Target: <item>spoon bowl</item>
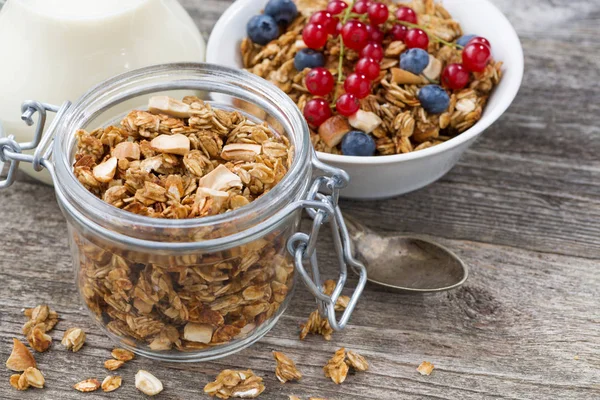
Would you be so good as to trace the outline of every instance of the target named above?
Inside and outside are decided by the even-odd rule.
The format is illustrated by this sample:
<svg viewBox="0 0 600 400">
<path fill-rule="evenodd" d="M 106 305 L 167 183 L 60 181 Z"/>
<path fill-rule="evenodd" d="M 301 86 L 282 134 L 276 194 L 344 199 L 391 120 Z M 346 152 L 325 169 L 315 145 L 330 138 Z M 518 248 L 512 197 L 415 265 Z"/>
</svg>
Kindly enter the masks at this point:
<svg viewBox="0 0 600 400">
<path fill-rule="evenodd" d="M 454 253 L 444 246 L 423 237 L 405 235 L 381 236 L 367 228 L 351 217 L 344 215 L 345 220 L 352 242 L 354 255 L 365 263 L 368 280 L 376 284 L 395 290 L 405 292 L 419 292 L 423 293 L 444 291 L 456 288 L 462 285 L 468 279 L 468 270 L 466 264 Z"/>
</svg>

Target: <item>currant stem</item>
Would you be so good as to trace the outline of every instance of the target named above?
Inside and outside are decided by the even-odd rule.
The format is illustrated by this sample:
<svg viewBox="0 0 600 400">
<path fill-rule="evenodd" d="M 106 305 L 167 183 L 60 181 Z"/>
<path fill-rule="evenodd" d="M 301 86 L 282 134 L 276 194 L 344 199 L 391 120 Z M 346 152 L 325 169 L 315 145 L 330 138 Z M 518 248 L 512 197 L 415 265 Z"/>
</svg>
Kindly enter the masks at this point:
<svg viewBox="0 0 600 400">
<path fill-rule="evenodd" d="M 429 37 L 430 37 L 435 41 L 443 44 L 447 46 L 461 49 L 464 47 L 454 43 L 452 43 L 444 40 L 434 35 L 426 28 L 419 25 L 404 21 L 398 20 L 396 22 L 402 25 L 412 28 L 417 28 L 422 30 L 427 33 Z"/>
<path fill-rule="evenodd" d="M 333 98 L 332 104 L 335 104 L 336 100 L 337 87 L 342 83 L 343 79 L 343 63 L 344 59 L 345 47 L 342 36 L 341 31 L 339 34 L 340 48 L 340 52 L 338 66 L 338 74 L 336 88 Z M 352 3 L 345 10 L 341 20 L 342 26 L 346 23 L 349 18 L 351 14 L 351 11 L 355 4 L 355 0 L 352 0 Z"/>
</svg>

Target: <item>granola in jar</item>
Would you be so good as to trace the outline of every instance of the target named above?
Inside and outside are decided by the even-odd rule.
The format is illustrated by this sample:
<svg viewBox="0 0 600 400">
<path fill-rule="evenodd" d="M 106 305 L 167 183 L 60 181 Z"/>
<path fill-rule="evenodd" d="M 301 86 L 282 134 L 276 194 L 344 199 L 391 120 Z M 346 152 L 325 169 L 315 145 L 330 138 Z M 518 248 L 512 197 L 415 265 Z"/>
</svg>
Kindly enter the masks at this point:
<svg viewBox="0 0 600 400">
<path fill-rule="evenodd" d="M 180 101 L 162 95 L 150 98 L 148 110 L 133 110 L 119 124 L 90 131 L 78 130 L 74 173 L 83 186 L 106 203 L 131 213 L 161 219 L 187 219 L 207 217 L 234 211 L 251 203 L 273 189 L 286 174 L 291 165 L 294 150 L 287 138 L 274 131 L 265 123 L 257 123 L 239 112 L 215 108 L 196 97 L 189 96 Z M 146 346 L 153 351 L 195 351 L 221 345 L 246 337 L 275 315 L 292 287 L 293 264 L 285 249 L 285 242 L 294 226 L 288 226 L 271 232 L 258 239 L 218 252 L 153 257 L 142 252 L 117 247 L 72 231 L 79 260 L 78 285 L 87 305 L 101 323 L 131 346 Z M 199 231 L 187 240 L 202 241 L 207 232 Z M 119 367 L 112 362 L 107 367 L 110 371 Z"/>
<path fill-rule="evenodd" d="M 413 152 L 440 144 L 462 133 L 479 121 L 491 93 L 501 79 L 503 64 L 492 59 L 492 46 L 486 39 L 475 35 L 464 35 L 461 26 L 439 2 L 428 0 L 366 2 L 334 0 L 295 0 L 297 11 L 287 24 L 276 23 L 273 30 L 266 30 L 279 15 L 267 12 L 253 18 L 248 25 L 248 37 L 242 41 L 240 51 L 245 69 L 272 82 L 289 95 L 303 113 L 311 128 L 311 139 L 316 151 L 353 156 L 393 155 Z"/>
</svg>

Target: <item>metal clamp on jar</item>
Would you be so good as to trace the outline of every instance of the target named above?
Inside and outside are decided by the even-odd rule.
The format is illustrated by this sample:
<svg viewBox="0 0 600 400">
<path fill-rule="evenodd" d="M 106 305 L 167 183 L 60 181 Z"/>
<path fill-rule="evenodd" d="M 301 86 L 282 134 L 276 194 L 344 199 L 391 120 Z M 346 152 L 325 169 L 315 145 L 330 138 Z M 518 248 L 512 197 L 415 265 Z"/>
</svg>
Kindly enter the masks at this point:
<svg viewBox="0 0 600 400">
<path fill-rule="evenodd" d="M 9 163 L 8 175 L 0 184 L 0 189 L 12 185 L 19 161 L 32 163 L 36 172 L 46 168 L 52 176 L 59 205 L 67 220 L 78 289 L 92 317 L 107 334 L 127 348 L 143 356 L 170 361 L 204 361 L 232 354 L 256 342 L 273 327 L 289 303 L 297 272 L 317 301 L 321 313 L 335 330 L 345 328 L 367 281 L 365 267 L 352 256 L 350 240 L 338 203 L 339 191 L 349 182 L 345 171 L 319 163 L 312 148 L 305 119 L 290 98 L 267 81 L 242 71 L 204 64 L 187 63 L 162 65 L 136 70 L 110 79 L 90 90 L 73 104 L 66 102 L 60 107 L 33 101 L 23 103 L 22 119 L 31 126 L 34 115 L 38 114 L 35 138 L 31 143 L 17 143 L 12 136 L 0 138 L 0 161 Z M 158 93 L 179 97 L 190 93 L 211 101 L 213 107 L 239 110 L 250 118 L 268 122 L 279 134 L 286 135 L 295 149 L 294 158 L 286 176 L 270 191 L 244 207 L 219 215 L 179 220 L 156 219 L 131 213 L 109 205 L 85 189 L 72 172 L 77 130 L 105 126 L 131 110 L 143 108 L 149 97 Z M 325 294 L 317 259 L 316 247 L 321 227 L 329 224 L 340 265 L 339 277 L 331 295 Z M 346 309 L 337 319 L 334 307 L 346 283 L 348 264 L 360 277 Z M 306 210 L 313 222 L 311 233 L 299 232 L 302 210 Z M 55 112 L 56 116 L 42 138 L 47 112 Z M 264 290 L 264 296 L 244 296 L 245 289 Z M 21 154 L 24 149 L 36 149 L 33 155 Z M 194 337 L 188 333 L 193 329 L 199 333 Z"/>
</svg>

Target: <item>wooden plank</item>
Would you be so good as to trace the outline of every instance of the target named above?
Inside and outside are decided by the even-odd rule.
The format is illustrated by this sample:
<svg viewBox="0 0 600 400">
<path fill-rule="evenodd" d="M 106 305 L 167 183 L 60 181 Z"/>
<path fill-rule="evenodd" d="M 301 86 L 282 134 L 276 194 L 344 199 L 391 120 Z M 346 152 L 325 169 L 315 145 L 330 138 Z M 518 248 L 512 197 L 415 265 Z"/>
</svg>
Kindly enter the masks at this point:
<svg viewBox="0 0 600 400">
<path fill-rule="evenodd" d="M 600 274 L 600 185 L 597 178 L 600 171 L 598 134 L 600 123 L 600 83 L 590 75 L 600 67 L 597 21 L 600 3 L 583 0 L 494 0 L 519 30 L 525 49 L 527 68 L 522 90 L 514 104 L 445 178 L 432 186 L 400 198 L 373 202 L 343 201 L 344 209 L 381 233 L 404 231 L 431 235 L 457 252 L 472 269 L 468 284 L 455 292 L 418 296 L 393 293 L 369 284 L 347 329 L 328 342 L 317 336 L 298 341 L 298 328 L 315 306 L 314 300 L 300 284 L 286 314 L 264 339 L 236 355 L 211 362 L 195 364 L 160 363 L 138 358 L 118 371 L 125 383 L 116 393 L 86 393 L 85 398 L 145 398 L 133 387 L 134 373 L 141 368 L 151 371 L 166 385 L 160 399 L 206 398 L 201 389 L 223 368 L 251 368 L 265 378 L 267 389 L 261 399 L 284 399 L 289 395 L 325 397 L 331 400 L 354 399 L 563 399 L 600 398 Z M 47 381 L 47 389 L 17 392 L 8 385 L 9 370 L 0 369 L 0 399 L 78 399 L 84 397 L 70 386 L 88 377 L 104 378 L 103 360 L 108 359 L 112 343 L 92 322 L 81 305 L 73 279 L 67 227 L 54 198 L 53 189 L 20 174 L 18 184 L 0 194 L 0 360 L 8 358 L 12 336 L 19 337 L 24 319 L 20 309 L 46 302 L 58 311 L 62 319 L 52 333 L 54 341 L 51 351 L 35 355 Z M 322 366 L 340 345 L 363 353 L 372 365 L 371 371 L 350 376 L 340 387 L 323 377 Z M 181 0 L 206 36 L 231 0 Z M 271 350 L 281 350 L 295 359 L 305 378 L 299 383 L 282 385 L 275 379 Z M 69 353 L 59 343 L 64 331 L 73 326 L 83 326 L 89 337 L 81 352 Z M 318 250 L 327 275 L 336 275 L 330 240 L 323 239 Z M 430 377 L 422 377 L 414 370 L 423 359 L 435 363 L 436 369 Z"/>
</svg>

